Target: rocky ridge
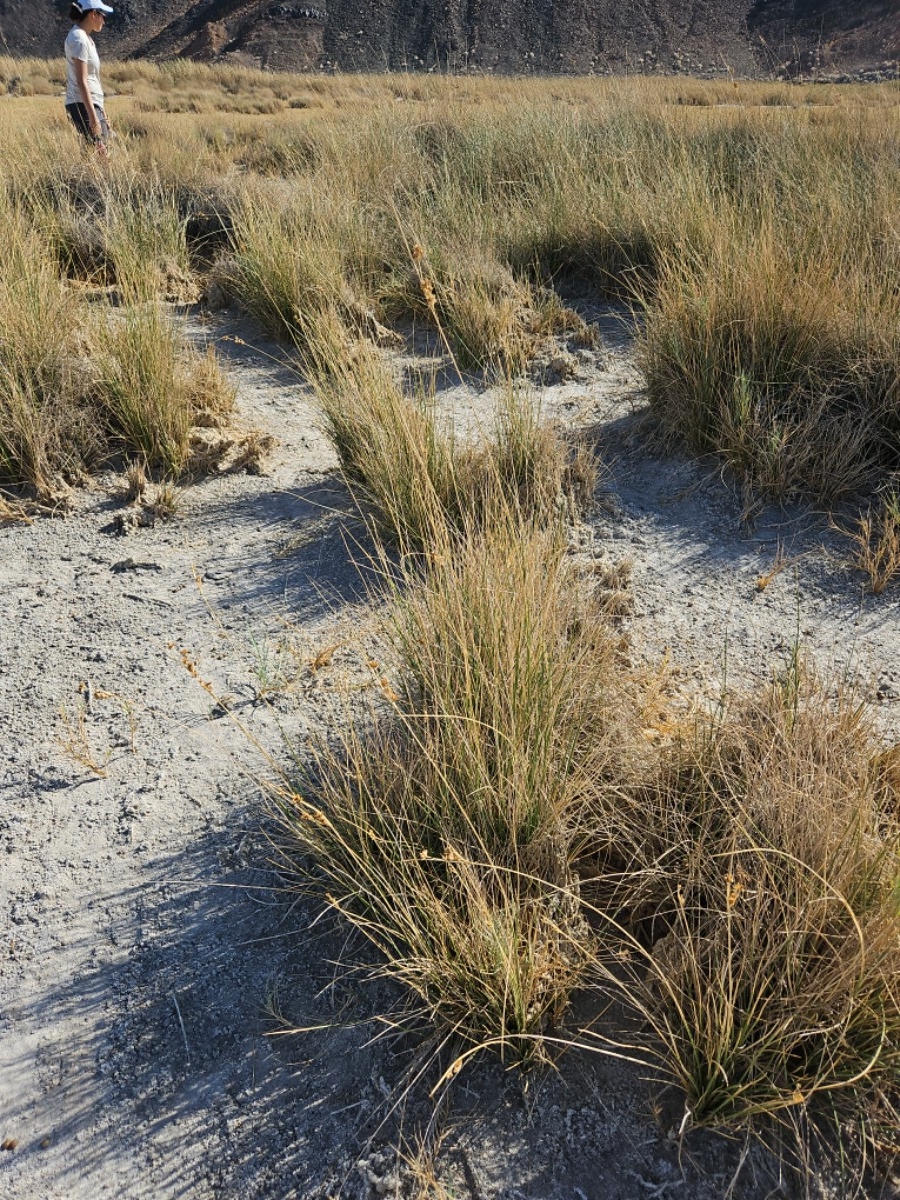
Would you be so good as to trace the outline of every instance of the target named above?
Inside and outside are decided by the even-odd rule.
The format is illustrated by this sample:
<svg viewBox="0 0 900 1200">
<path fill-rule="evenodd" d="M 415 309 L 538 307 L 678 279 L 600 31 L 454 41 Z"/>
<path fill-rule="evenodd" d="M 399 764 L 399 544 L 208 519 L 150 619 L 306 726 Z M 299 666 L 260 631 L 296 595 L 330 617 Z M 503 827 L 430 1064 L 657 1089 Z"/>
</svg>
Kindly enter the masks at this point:
<svg viewBox="0 0 900 1200">
<path fill-rule="evenodd" d="M 896 78 L 900 61 L 900 10 L 895 0 L 856 0 L 852 7 L 837 0 L 637 0 L 631 7 L 603 0 L 373 0 L 120 0 L 103 38 L 108 51 L 118 56 L 187 57 L 210 61 L 224 60 L 276 70 L 440 70 L 519 73 L 660 73 L 867 77 Z M 0 46 L 13 55 L 58 55 L 67 26 L 66 7 L 51 0 L 0 0 Z"/>
</svg>

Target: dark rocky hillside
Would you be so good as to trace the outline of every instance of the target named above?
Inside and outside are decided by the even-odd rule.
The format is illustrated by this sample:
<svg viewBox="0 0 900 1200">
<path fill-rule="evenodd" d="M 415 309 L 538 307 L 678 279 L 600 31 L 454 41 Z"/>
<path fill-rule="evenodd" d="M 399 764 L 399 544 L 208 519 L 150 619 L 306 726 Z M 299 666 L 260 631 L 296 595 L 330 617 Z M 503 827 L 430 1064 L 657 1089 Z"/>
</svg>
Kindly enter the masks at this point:
<svg viewBox="0 0 900 1200">
<path fill-rule="evenodd" d="M 276 69 L 442 69 L 517 72 L 667 72 L 760 74 L 861 73 L 891 74 L 900 55 L 900 0 L 633 0 L 630 5 L 611 0 L 250 0 L 117 0 L 117 11 L 102 36 L 107 54 L 162 57 L 184 55 L 212 61 L 218 58 Z M 8 54 L 58 54 L 67 28 L 66 10 L 50 0 L 0 0 L 0 40 Z"/>
<path fill-rule="evenodd" d="M 747 16 L 748 31 L 762 57 L 762 61 L 770 66 L 807 74 L 814 73 L 885 71 L 900 58 L 900 0 L 756 0 Z"/>
</svg>

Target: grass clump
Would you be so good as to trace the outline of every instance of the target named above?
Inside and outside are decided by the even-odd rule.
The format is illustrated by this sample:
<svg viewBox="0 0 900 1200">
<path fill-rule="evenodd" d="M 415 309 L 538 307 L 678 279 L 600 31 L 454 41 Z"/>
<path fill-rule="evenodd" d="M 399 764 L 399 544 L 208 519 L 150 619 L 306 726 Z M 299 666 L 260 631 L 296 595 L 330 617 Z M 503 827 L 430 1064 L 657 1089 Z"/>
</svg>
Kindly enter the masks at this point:
<svg viewBox="0 0 900 1200">
<path fill-rule="evenodd" d="M 684 258 L 667 262 L 651 304 L 643 344 L 643 361 L 652 405 L 664 425 L 697 452 L 720 452 L 738 476 L 763 493 L 780 499 L 800 491 L 826 500 L 857 491 L 897 465 L 895 429 L 900 411 L 900 349 L 890 334 L 897 321 L 884 306 L 855 305 L 850 283 L 838 284 L 831 270 L 812 266 L 786 280 L 783 258 L 758 244 L 752 267 L 739 266 L 717 255 L 718 271 Z"/>
<path fill-rule="evenodd" d="M 138 305 L 122 314 L 110 313 L 109 325 L 101 333 L 105 364 L 99 389 L 99 399 L 113 434 L 121 439 L 124 448 L 136 453 L 151 467 L 176 474 L 184 467 L 188 455 L 191 412 L 180 368 L 180 341 L 166 318 L 154 305 Z"/>
<path fill-rule="evenodd" d="M 231 254 L 214 274 L 219 284 L 275 337 L 304 345 L 305 332 L 323 312 L 345 301 L 350 293 L 345 270 L 351 239 L 348 223 L 353 217 L 338 200 L 308 185 L 293 187 L 288 195 L 278 188 L 248 191 L 234 217 Z"/>
<path fill-rule="evenodd" d="M 508 378 L 522 373 L 541 348 L 555 336 L 574 334 L 582 344 L 593 344 L 595 334 L 576 313 L 565 307 L 552 289 L 533 285 L 525 276 L 515 274 L 488 250 L 439 249 L 431 262 L 417 243 L 412 249 L 413 266 L 388 282 L 381 292 L 380 303 L 389 314 L 419 316 L 434 324 L 458 368 L 485 371 Z"/>
<path fill-rule="evenodd" d="M 4 273 L 0 279 L 0 482 L 28 487 L 41 499 L 52 499 L 58 492 L 61 479 L 75 476 L 97 448 L 97 438 L 87 411 L 91 379 L 79 356 L 86 314 L 74 299 L 65 292 L 35 233 L 30 229 L 20 213 L 0 205 L 7 236 Z"/>
<path fill-rule="evenodd" d="M 345 479 L 356 497 L 403 550 L 418 551 L 431 545 L 435 529 L 445 526 L 462 533 L 471 523 L 485 525 L 495 518 L 505 520 L 510 507 L 525 521 L 546 524 L 590 502 L 596 478 L 596 463 L 587 448 L 570 445 L 560 431 L 542 422 L 532 399 L 509 386 L 503 391 L 497 409 L 495 429 L 475 443 L 462 443 L 437 420 L 435 397 L 426 380 L 409 397 L 387 361 L 371 343 L 355 342 L 349 351 L 341 327 L 332 314 L 330 321 L 320 323 L 311 362 L 326 431 L 338 454 Z"/>
<path fill-rule="evenodd" d="M 158 178 L 143 179 L 120 173 L 109 186 L 109 193 L 105 200 L 104 230 L 108 261 L 111 265 L 113 280 L 132 290 L 139 279 L 142 292 L 165 299 L 181 301 L 197 299 L 186 237 L 186 222 L 180 211 L 174 189 L 165 186 Z"/>
<path fill-rule="evenodd" d="M 866 575 L 869 587 L 873 594 L 880 594 L 889 586 L 900 570 L 900 495 L 894 488 L 882 493 L 875 505 L 870 507 L 857 520 L 855 528 L 849 533 L 853 547 L 851 555 L 853 565 Z"/>
<path fill-rule="evenodd" d="M 224 376 L 212 350 L 203 355 L 187 346 L 166 312 L 153 300 L 142 299 L 139 288 L 134 294 L 134 303 L 122 310 L 109 310 L 99 333 L 101 370 L 96 389 L 98 403 L 111 438 L 126 454 L 138 456 L 146 466 L 176 476 L 182 473 L 188 463 L 191 428 L 218 424 L 233 409 L 234 390 Z"/>
<path fill-rule="evenodd" d="M 898 183 L 895 130 L 870 137 L 849 123 L 843 142 L 835 129 L 821 129 L 804 142 L 793 121 L 778 127 L 746 122 L 732 129 L 707 129 L 698 141 L 707 178 L 693 203 L 688 236 L 679 236 L 658 257 L 655 281 L 642 297 L 647 312 L 641 353 L 651 402 L 666 428 L 696 452 L 718 452 L 754 490 L 779 498 L 798 493 L 826 500 L 884 483 L 899 466 L 900 342 L 898 338 L 900 262 L 897 251 L 894 191 Z"/>
<path fill-rule="evenodd" d="M 356 498 L 402 548 L 418 550 L 428 542 L 435 526 L 443 520 L 455 521 L 462 503 L 452 444 L 439 433 L 424 397 L 408 399 L 385 359 L 367 344 L 357 344 L 350 353 L 340 337 L 340 325 L 331 324 L 330 345 L 319 336 L 315 370 L 317 396 L 322 410 L 326 432 L 337 452 L 344 478 Z"/>
<path fill-rule="evenodd" d="M 900 1079 L 900 913 L 897 901 L 900 854 L 896 780 L 878 767 L 877 743 L 863 706 L 851 695 L 832 696 L 795 661 L 764 693 L 685 725 L 661 756 L 654 783 L 638 791 L 632 808 L 617 811 L 604 860 L 613 871 L 597 880 L 606 897 L 601 903 L 602 992 L 615 995 L 634 1014 L 633 1037 L 686 1094 L 683 1129 L 695 1125 L 772 1131 L 772 1122 L 798 1134 L 807 1118 L 833 1122 L 829 1153 L 860 1132 L 873 1145 L 884 1140 L 876 1113 L 892 1112 Z"/>
<path fill-rule="evenodd" d="M 113 181 L 82 179 L 76 188 L 35 189 L 15 202 L 3 198 L 0 207 L 8 237 L 6 271 L 0 284 L 0 478 L 5 484 L 25 486 L 43 500 L 61 495 L 60 484 L 78 477 L 87 468 L 121 452 L 165 472 L 180 472 L 186 461 L 191 426 L 220 423 L 233 408 L 234 394 L 211 351 L 201 356 L 190 348 L 159 301 L 177 286 L 189 287 L 183 226 L 167 196 L 150 182 L 140 197 L 135 179 L 122 177 Z M 61 266 L 67 276 L 81 276 L 92 285 L 116 282 L 98 304 L 96 288 L 75 287 L 60 275 Z"/>
<path fill-rule="evenodd" d="M 119 286 L 125 306 L 89 305 L 61 283 L 51 251 L 22 216 L 9 209 L 4 215 L 9 236 L 8 270 L 0 281 L 0 479 L 10 485 L 24 485 L 40 498 L 51 500 L 60 493 L 60 483 L 77 478 L 85 468 L 118 452 L 139 458 L 148 466 L 178 473 L 186 463 L 191 427 L 221 422 L 233 407 L 234 393 L 211 350 L 203 356 L 190 349 L 157 299 L 156 278 L 145 270 L 146 260 L 136 263 L 134 273 L 120 272 Z"/>
<path fill-rule="evenodd" d="M 187 239 L 187 225 L 192 204 L 183 200 L 177 187 L 166 183 L 156 169 L 141 175 L 120 166 L 114 174 L 96 174 L 80 164 L 67 167 L 60 165 L 56 176 L 31 181 L 26 174 L 14 177 L 13 186 L 32 223 L 64 278 L 100 287 L 120 285 L 123 293 L 142 279 L 141 289 L 162 299 L 185 301 L 196 299 L 197 291 Z"/>
<path fill-rule="evenodd" d="M 623 711 L 622 696 L 610 694 L 616 640 L 592 602 L 572 587 L 561 531 L 525 528 L 510 514 L 510 523 L 467 532 L 451 542 L 445 525 L 438 527 L 425 581 L 412 565 L 396 591 L 392 633 L 400 658 L 399 697 L 367 727 L 341 736 L 337 748 L 320 750 L 310 792 L 290 793 L 283 810 L 293 837 L 315 856 L 320 881 L 332 902 L 384 956 L 384 970 L 410 987 L 429 1016 L 467 1046 L 488 1043 L 521 1062 L 542 1056 L 541 1035 L 558 1019 L 588 963 L 589 938 L 579 907 L 571 857 L 587 790 L 607 766 Z"/>
</svg>

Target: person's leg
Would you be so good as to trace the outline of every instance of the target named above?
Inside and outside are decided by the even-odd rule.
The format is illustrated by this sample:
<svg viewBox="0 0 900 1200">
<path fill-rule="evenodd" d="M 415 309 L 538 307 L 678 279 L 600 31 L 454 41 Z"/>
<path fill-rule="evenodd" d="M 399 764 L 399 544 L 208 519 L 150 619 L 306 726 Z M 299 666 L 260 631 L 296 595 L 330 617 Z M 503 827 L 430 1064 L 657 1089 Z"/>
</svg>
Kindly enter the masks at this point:
<svg viewBox="0 0 900 1200">
<path fill-rule="evenodd" d="M 66 104 L 66 111 L 77 131 L 92 145 L 101 142 L 105 143 L 109 139 L 110 129 L 103 110 L 98 104 L 94 106 L 96 115 L 101 127 L 101 135 L 98 139 L 91 130 L 87 110 L 83 103 Z"/>
<path fill-rule="evenodd" d="M 88 141 L 93 143 L 94 139 L 90 126 L 87 110 L 83 103 L 78 102 L 66 105 L 66 112 L 78 133 Z"/>
</svg>

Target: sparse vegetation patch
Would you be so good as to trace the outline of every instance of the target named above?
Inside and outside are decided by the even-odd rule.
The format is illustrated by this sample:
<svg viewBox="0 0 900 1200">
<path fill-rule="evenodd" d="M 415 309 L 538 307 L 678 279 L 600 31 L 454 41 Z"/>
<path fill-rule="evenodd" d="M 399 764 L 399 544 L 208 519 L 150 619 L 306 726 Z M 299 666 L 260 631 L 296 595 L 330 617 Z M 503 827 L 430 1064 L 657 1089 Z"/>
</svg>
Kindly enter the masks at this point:
<svg viewBox="0 0 900 1200">
<path fill-rule="evenodd" d="M 677 82 L 426 80 L 295 80 L 186 63 L 114 65 L 123 135 L 108 165 L 87 158 L 41 90 L 58 68 L 31 62 L 0 116 L 0 218 L 8 238 L 0 291 L 0 481 L 51 508 L 82 473 L 112 457 L 129 464 L 118 531 L 178 513 L 177 479 L 204 469 L 257 470 L 272 435 L 223 433 L 235 398 L 213 351 L 201 354 L 184 339 L 172 306 L 204 296 L 210 307 L 233 304 L 297 352 L 348 488 L 372 532 L 397 670 L 373 667 L 373 707 L 320 739 L 305 774 L 281 781 L 280 816 L 324 896 L 378 951 L 376 969 L 402 981 L 454 1051 L 444 1082 L 484 1047 L 528 1065 L 572 1043 L 636 1057 L 685 1094 L 681 1133 L 695 1124 L 770 1133 L 774 1123 L 808 1132 L 830 1119 L 839 1151 L 893 1144 L 900 1052 L 897 778 L 864 707 L 850 691 L 817 683 L 794 654 L 768 687 L 702 707 L 689 694 L 673 697 L 631 650 L 617 621 L 629 611 L 627 562 L 589 570 L 570 553 L 570 528 L 595 494 L 595 452 L 544 420 L 523 376 L 546 347 L 595 347 L 599 335 L 561 299 L 563 280 L 631 304 L 651 409 L 667 437 L 699 454 L 715 453 L 756 495 L 877 498 L 854 532 L 857 562 L 879 593 L 900 565 L 896 481 L 900 463 L 900 161 L 895 87 L 779 91 Z M 494 417 L 467 439 L 439 417 L 439 369 L 470 387 L 494 386 Z M 65 715 L 67 753 L 105 779 L 79 711 Z M 565 1027 L 574 988 L 594 997 L 598 1021 L 585 1030 Z M 431 356 L 418 375 L 390 351 L 425 343 Z M 275 685 L 265 653 L 257 652 L 258 699 Z M 30 515 L 17 499 L 1 499 L 0 521 Z M 336 647 L 328 646 L 308 668 L 324 672 Z M 780 550 L 761 592 L 788 562 Z M 186 648 L 183 662 L 215 699 Z"/>
</svg>

